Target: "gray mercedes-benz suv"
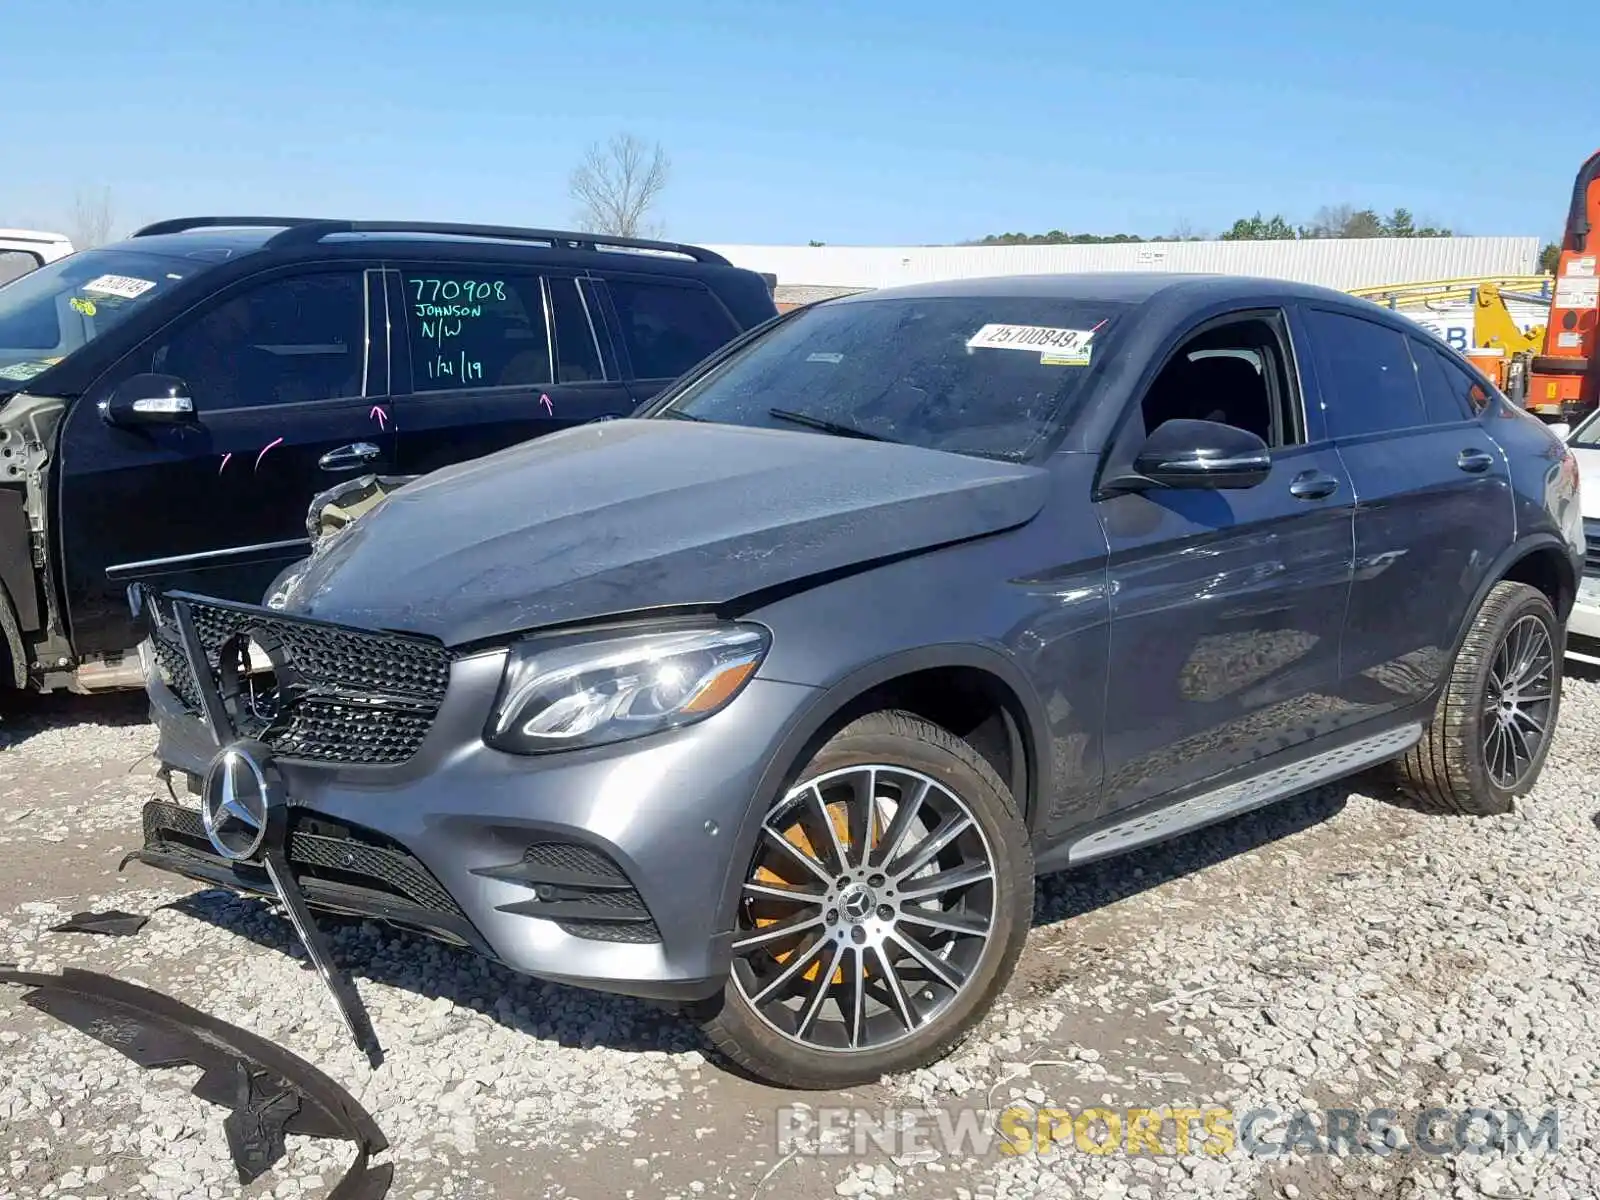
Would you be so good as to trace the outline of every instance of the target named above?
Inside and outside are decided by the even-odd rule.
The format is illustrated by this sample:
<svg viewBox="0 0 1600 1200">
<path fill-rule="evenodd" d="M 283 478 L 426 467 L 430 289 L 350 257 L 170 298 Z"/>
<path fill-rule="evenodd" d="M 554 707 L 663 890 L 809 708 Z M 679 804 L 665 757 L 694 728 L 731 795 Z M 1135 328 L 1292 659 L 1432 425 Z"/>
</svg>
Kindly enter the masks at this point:
<svg viewBox="0 0 1600 1200">
<path fill-rule="evenodd" d="M 321 542 L 268 608 L 141 592 L 160 756 L 192 795 L 146 805 L 144 862 L 243 890 L 279 894 L 313 946 L 316 909 L 380 918 L 462 944 L 534 976 L 688 1003 L 726 1054 L 764 1077 L 793 1086 L 836 1086 L 927 1063 L 947 1052 L 982 1015 L 1011 973 L 1030 923 L 1033 879 L 1258 807 L 1351 772 L 1377 767 L 1424 804 L 1474 815 L 1503 812 L 1537 780 L 1558 717 L 1564 632 L 1584 549 L 1575 464 L 1561 443 L 1424 330 L 1371 305 L 1331 291 L 1271 281 L 1140 273 L 963 281 L 878 292 L 807 307 L 748 335 L 696 368 L 632 418 L 571 429 L 409 482 Z"/>
</svg>

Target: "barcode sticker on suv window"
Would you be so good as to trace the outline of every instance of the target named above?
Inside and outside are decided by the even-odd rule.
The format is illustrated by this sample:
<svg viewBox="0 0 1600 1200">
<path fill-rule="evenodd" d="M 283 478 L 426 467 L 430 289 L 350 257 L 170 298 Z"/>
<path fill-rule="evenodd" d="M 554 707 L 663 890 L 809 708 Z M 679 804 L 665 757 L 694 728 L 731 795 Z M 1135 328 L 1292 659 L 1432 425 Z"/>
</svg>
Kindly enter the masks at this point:
<svg viewBox="0 0 1600 1200">
<path fill-rule="evenodd" d="M 137 278 L 106 273 L 82 285 L 83 292 L 115 296 L 127 299 L 134 299 L 156 286 L 156 282 Z"/>
<path fill-rule="evenodd" d="M 980 328 L 966 343 L 968 349 L 989 348 L 1029 351 L 1056 360 L 1086 361 L 1089 345 L 1094 335 L 1094 331 L 1072 329 L 990 323 Z"/>
</svg>

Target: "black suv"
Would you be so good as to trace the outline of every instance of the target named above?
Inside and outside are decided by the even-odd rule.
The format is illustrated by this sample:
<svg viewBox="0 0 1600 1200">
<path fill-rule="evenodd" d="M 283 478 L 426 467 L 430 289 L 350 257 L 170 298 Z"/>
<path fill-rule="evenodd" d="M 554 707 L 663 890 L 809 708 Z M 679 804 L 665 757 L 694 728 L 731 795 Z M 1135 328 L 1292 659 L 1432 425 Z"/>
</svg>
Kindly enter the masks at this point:
<svg viewBox="0 0 1600 1200">
<path fill-rule="evenodd" d="M 854 1083 L 938 1058 L 977 1021 L 1010 974 L 1030 922 L 1035 874 L 1072 867 L 1230 817 L 1364 768 L 1380 767 L 1422 803 L 1462 813 L 1500 813 L 1535 785 L 1558 719 L 1564 633 L 1583 553 L 1577 467 L 1562 443 L 1438 341 L 1398 315 L 1331 291 L 1264 280 L 1112 275 L 941 283 L 825 302 L 779 320 L 694 370 L 632 419 L 574 429 L 406 483 L 320 542 L 275 609 L 136 592 L 152 618 L 150 691 L 163 761 L 199 802 L 149 802 L 143 861 L 216 883 L 281 894 L 319 958 L 304 902 L 423 928 L 536 976 L 701 1004 L 717 1045 L 764 1077 L 802 1086 Z"/>
<path fill-rule="evenodd" d="M 205 216 L 150 225 L 125 242 L 72 255 L 0 287 L 0 684 L 89 687 L 140 683 L 125 590 L 134 579 L 256 601 L 281 569 L 307 553 L 306 511 L 313 496 L 350 475 L 420 474 L 568 426 L 626 414 L 704 356 L 776 314 L 770 281 L 698 246 L 554 231 L 460 225 Z"/>
</svg>

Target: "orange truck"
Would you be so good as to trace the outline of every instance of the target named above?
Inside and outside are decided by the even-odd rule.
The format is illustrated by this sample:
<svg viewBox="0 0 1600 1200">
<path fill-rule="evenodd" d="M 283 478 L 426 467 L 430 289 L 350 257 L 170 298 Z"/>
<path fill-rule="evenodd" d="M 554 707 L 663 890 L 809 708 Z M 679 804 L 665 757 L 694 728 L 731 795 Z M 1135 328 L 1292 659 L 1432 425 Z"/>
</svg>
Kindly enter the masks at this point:
<svg viewBox="0 0 1600 1200">
<path fill-rule="evenodd" d="M 1587 159 L 1576 177 L 1557 264 L 1549 319 L 1545 327 L 1542 351 L 1529 360 L 1523 397 L 1527 409 L 1545 419 L 1573 424 L 1593 410 L 1600 399 L 1600 364 L 1596 352 L 1597 322 L 1600 318 L 1600 274 L 1596 268 L 1600 255 L 1600 151 Z"/>
</svg>

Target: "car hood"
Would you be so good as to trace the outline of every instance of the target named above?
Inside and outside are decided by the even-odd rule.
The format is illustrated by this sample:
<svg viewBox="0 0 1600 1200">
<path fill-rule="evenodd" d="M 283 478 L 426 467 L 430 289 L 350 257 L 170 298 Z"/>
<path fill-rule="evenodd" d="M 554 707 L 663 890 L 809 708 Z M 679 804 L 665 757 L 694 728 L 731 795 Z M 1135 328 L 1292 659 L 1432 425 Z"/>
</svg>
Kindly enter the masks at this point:
<svg viewBox="0 0 1600 1200">
<path fill-rule="evenodd" d="M 1600 519 L 1600 449 L 1570 447 L 1579 468 L 1582 515 L 1587 519 Z"/>
<path fill-rule="evenodd" d="M 1015 527 L 1037 515 L 1049 490 L 1049 473 L 1036 468 L 917 448 L 819 434 L 659 419 L 624 419 L 571 428 L 421 478 L 401 488 L 338 534 L 309 563 L 284 611 L 367 627 L 414 631 L 456 646 L 534 628 L 667 606 L 713 606 L 825 573 Z"/>
</svg>

